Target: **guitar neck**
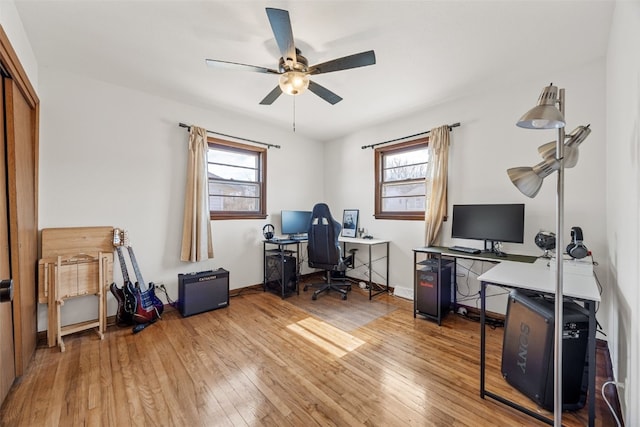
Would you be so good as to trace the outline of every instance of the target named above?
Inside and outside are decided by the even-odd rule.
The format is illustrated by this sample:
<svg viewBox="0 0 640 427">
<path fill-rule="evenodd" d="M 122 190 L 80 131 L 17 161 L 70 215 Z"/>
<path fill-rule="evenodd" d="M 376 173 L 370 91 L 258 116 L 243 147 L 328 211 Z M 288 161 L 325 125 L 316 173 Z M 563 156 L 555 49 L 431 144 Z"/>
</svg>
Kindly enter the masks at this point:
<svg viewBox="0 0 640 427">
<path fill-rule="evenodd" d="M 142 277 L 138 264 L 136 260 L 134 252 L 132 247 L 128 246 L 127 248 L 129 253 L 130 258 L 133 266 L 137 281 L 140 288 L 142 292 L 146 291 L 147 287 L 146 288 L 146 283 Z"/>
<path fill-rule="evenodd" d="M 123 255 L 121 246 L 117 246 L 116 249 L 117 252 L 123 278 L 125 282 L 129 282 L 130 281 L 124 255 Z"/>
</svg>

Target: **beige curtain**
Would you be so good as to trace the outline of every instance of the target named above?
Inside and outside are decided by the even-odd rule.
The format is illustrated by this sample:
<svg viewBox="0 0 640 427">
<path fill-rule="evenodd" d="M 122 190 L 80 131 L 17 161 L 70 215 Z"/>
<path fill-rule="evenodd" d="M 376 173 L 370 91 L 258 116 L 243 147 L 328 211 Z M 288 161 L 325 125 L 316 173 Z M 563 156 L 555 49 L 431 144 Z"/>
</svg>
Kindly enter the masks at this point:
<svg viewBox="0 0 640 427">
<path fill-rule="evenodd" d="M 426 180 L 425 239 L 425 246 L 435 245 L 438 240 L 442 223 L 447 211 L 447 193 L 448 161 L 450 138 L 450 130 L 448 125 L 444 125 L 430 130 L 428 147 L 429 157 Z"/>
<path fill-rule="evenodd" d="M 212 242 L 208 192 L 207 157 L 208 147 L 206 129 L 197 127 L 191 125 L 189 140 L 189 154 L 187 170 L 187 181 L 184 212 L 181 257 L 182 261 L 198 262 L 213 258 L 213 246 Z"/>
</svg>

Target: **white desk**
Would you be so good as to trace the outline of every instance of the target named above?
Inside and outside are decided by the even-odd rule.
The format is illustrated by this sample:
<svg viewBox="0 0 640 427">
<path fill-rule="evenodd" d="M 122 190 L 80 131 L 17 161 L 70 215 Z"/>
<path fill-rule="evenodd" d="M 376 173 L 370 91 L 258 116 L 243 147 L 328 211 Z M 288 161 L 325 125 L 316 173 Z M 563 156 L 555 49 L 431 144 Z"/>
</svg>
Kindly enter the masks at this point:
<svg viewBox="0 0 640 427">
<path fill-rule="evenodd" d="M 389 291 L 389 240 L 380 239 L 372 238 L 374 239 L 355 238 L 340 236 L 338 240 L 343 244 L 343 253 L 346 254 L 347 250 L 347 244 L 364 245 L 368 247 L 368 279 L 369 299 L 371 300 L 373 296 Z M 372 264 L 373 264 L 372 257 L 372 247 L 377 245 L 385 245 L 386 249 L 386 281 L 385 286 L 380 286 L 379 284 L 372 282 L 372 271 L 373 273 Z M 374 293 L 373 287 L 377 287 Z"/>
<path fill-rule="evenodd" d="M 481 283 L 481 362 L 480 395 L 483 399 L 487 396 L 549 424 L 553 424 L 553 420 L 545 417 L 527 408 L 517 404 L 485 389 L 485 353 L 486 347 L 485 326 L 486 304 L 486 286 L 491 285 L 531 290 L 551 295 L 555 294 L 555 279 L 556 273 L 547 266 L 547 260 L 539 259 L 533 264 L 505 261 L 497 265 L 478 277 Z M 588 367 L 588 391 L 589 425 L 593 427 L 595 420 L 595 379 L 596 373 L 595 350 L 596 346 L 595 339 L 596 330 L 595 305 L 601 300 L 595 277 L 570 273 L 563 271 L 563 296 L 575 299 L 584 303 L 589 312 Z"/>
</svg>

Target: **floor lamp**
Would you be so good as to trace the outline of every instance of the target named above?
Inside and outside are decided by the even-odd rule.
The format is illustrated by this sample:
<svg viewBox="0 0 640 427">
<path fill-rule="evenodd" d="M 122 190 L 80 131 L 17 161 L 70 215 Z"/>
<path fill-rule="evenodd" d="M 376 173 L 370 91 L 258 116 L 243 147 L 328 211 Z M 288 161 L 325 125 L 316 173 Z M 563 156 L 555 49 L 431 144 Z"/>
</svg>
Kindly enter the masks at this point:
<svg viewBox="0 0 640 427">
<path fill-rule="evenodd" d="M 511 168 L 507 172 L 512 182 L 522 193 L 531 198 L 536 196 L 545 178 L 555 171 L 557 172 L 556 212 L 556 247 L 555 298 L 554 351 L 554 426 L 558 427 L 562 426 L 562 346 L 563 318 L 563 271 L 564 189 L 564 168 L 576 166 L 578 158 L 578 146 L 590 133 L 589 125 L 585 126 L 580 126 L 566 136 L 564 131 L 565 121 L 564 117 L 565 109 L 565 91 L 551 84 L 544 88 L 538 100 L 538 104 L 521 117 L 516 126 L 531 129 L 558 129 L 557 140 L 540 146 L 538 150 L 544 160 L 533 167 L 523 167 Z"/>
</svg>

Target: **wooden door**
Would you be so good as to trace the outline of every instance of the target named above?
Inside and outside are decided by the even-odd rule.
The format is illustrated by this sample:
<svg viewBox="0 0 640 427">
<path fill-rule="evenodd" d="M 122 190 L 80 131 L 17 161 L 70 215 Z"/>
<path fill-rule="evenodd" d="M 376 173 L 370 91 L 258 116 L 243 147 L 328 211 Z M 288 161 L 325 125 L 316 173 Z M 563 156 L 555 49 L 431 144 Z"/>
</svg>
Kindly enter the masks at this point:
<svg viewBox="0 0 640 427">
<path fill-rule="evenodd" d="M 0 303 L 0 403 L 4 400 L 15 378 L 15 374 L 12 307 L 11 302 Z M 0 279 L 5 279 L 10 278 L 9 247 L 8 222 L 6 168 L 5 149 L 6 145 L 4 123 L 4 103 L 0 101 L 0 139 L 2 143 L 0 151 Z M 3 83 L 0 79 L 0 88 L 2 94 L 3 92 Z"/>
<path fill-rule="evenodd" d="M 4 78 L 5 121 L 6 133 L 6 158 L 9 222 L 10 260 L 14 290 L 13 312 L 16 376 L 22 376 L 35 351 L 37 339 L 37 288 L 36 271 L 38 259 L 37 210 L 37 112 L 12 78 Z"/>
</svg>

